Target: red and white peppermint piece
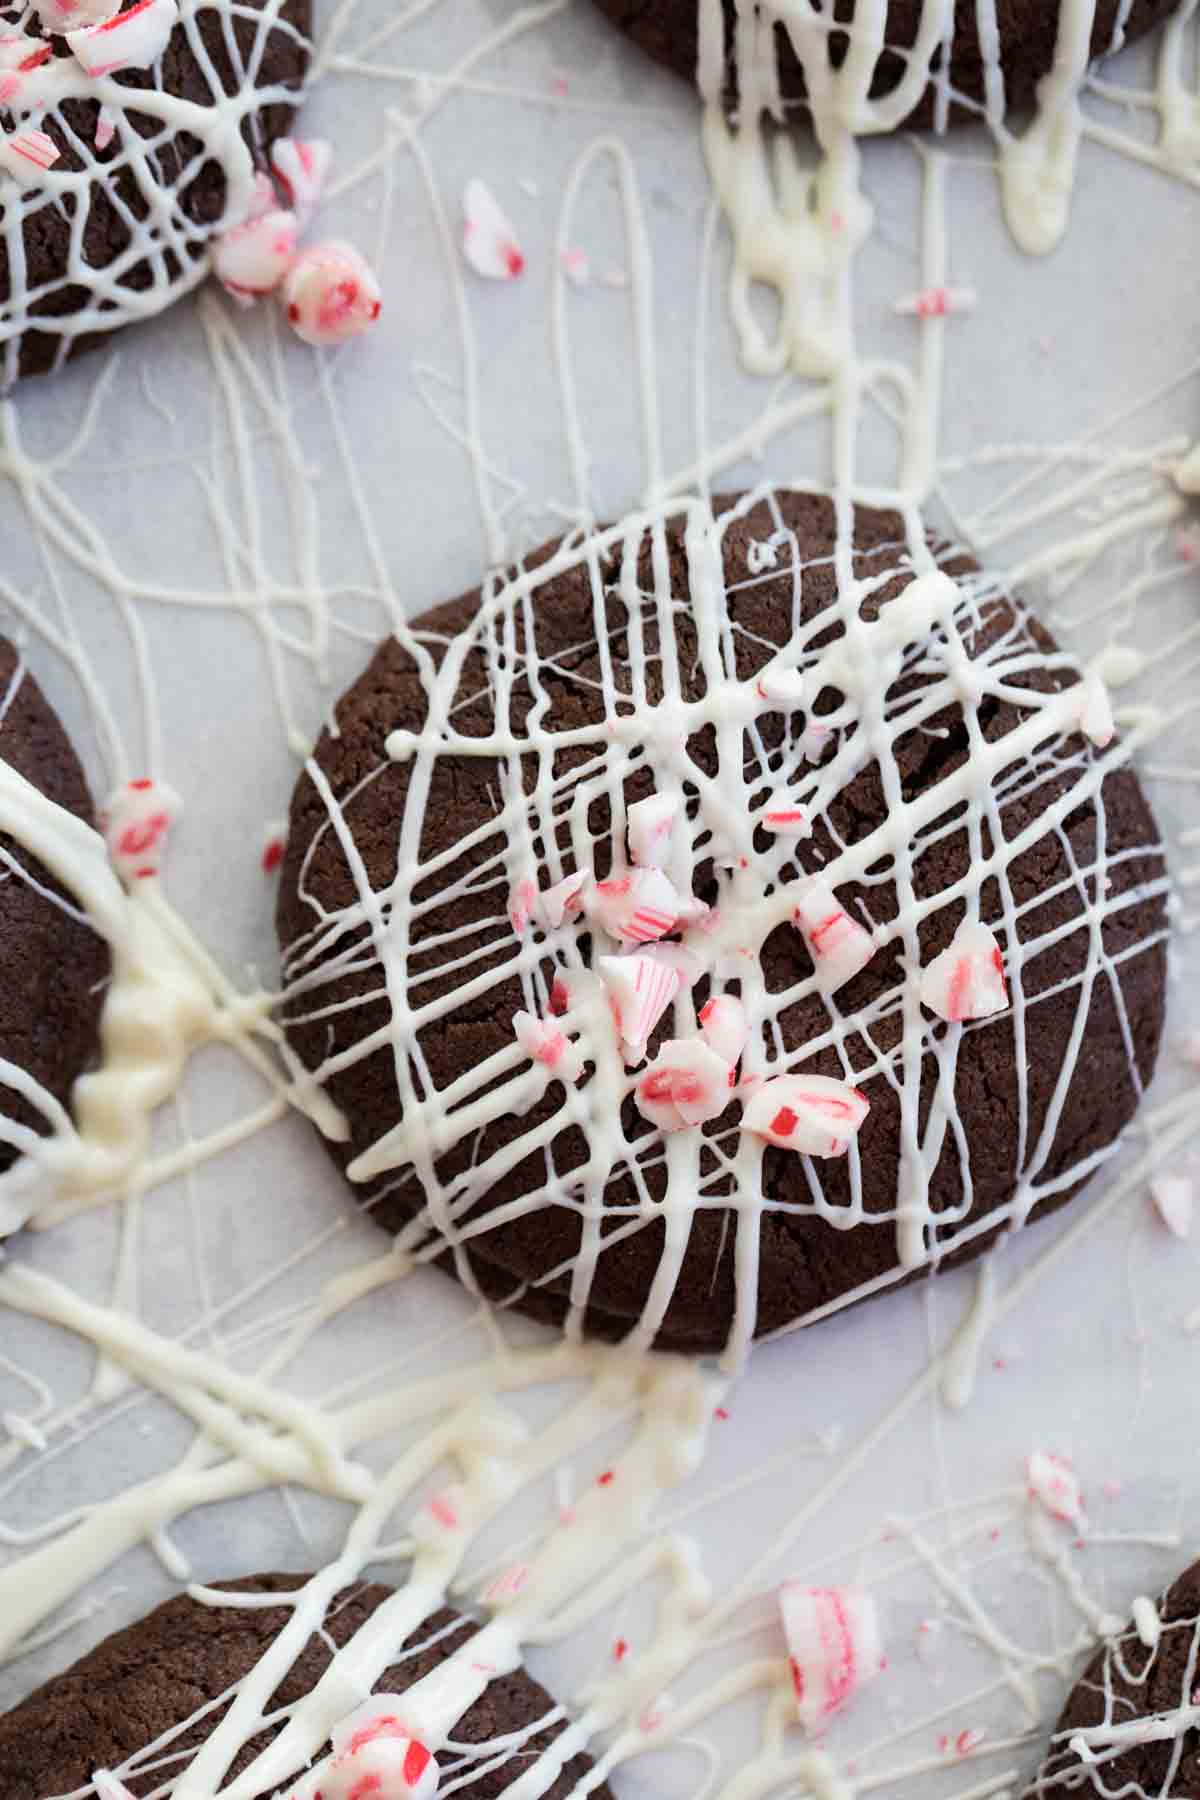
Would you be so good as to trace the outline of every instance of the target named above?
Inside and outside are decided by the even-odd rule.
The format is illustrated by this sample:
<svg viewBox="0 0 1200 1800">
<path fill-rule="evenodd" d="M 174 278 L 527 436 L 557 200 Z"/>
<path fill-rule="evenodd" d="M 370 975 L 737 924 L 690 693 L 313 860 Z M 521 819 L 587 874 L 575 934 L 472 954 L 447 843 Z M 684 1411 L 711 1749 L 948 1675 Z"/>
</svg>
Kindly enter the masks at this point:
<svg viewBox="0 0 1200 1800">
<path fill-rule="evenodd" d="M 134 1800 L 127 1786 L 107 1769 L 96 1769 L 92 1776 L 92 1785 L 97 1800 Z"/>
<path fill-rule="evenodd" d="M 1085 1523 L 1084 1503 L 1078 1480 L 1068 1459 L 1037 1450 L 1027 1460 L 1027 1490 L 1030 1498 L 1036 1500 L 1053 1518 L 1077 1527 Z"/>
<path fill-rule="evenodd" d="M 254 177 L 251 200 L 245 216 L 245 222 L 263 217 L 269 213 L 279 210 L 279 201 L 275 184 L 266 172 L 259 170 Z"/>
<path fill-rule="evenodd" d="M 556 929 L 562 926 L 566 918 L 574 915 L 582 910 L 582 891 L 586 876 L 579 870 L 537 895 L 534 911 L 540 923 L 549 929 Z"/>
<path fill-rule="evenodd" d="M 744 1102 L 742 1127 L 774 1145 L 806 1155 L 829 1158 L 844 1155 L 871 1109 L 863 1092 L 844 1081 L 813 1075 L 785 1075 L 760 1082 Z"/>
<path fill-rule="evenodd" d="M 480 275 L 492 280 L 508 280 L 520 276 L 525 266 L 525 258 L 518 245 L 514 229 L 489 187 L 481 179 L 473 178 L 466 185 L 463 198 L 463 251 L 468 264 Z"/>
<path fill-rule="evenodd" d="M 657 941 L 677 928 L 681 898 L 668 878 L 658 868 L 639 868 L 594 884 L 584 893 L 584 910 L 590 922 L 625 942 L 646 943 Z"/>
<path fill-rule="evenodd" d="M 59 160 L 61 153 L 51 137 L 40 129 L 15 132 L 7 137 L 0 137 L 0 167 L 23 185 L 37 182 L 37 178 Z"/>
<path fill-rule="evenodd" d="M 921 971 L 920 998 L 924 1005 L 944 1020 L 955 1022 L 992 1016 L 1006 1009 L 1009 1003 L 1002 951 L 992 931 L 983 923 L 963 921 L 950 944 Z"/>
<path fill-rule="evenodd" d="M 117 114 L 114 109 L 105 104 L 99 108 L 96 124 L 94 144 L 97 151 L 102 152 L 108 148 L 116 137 L 118 125 Z"/>
<path fill-rule="evenodd" d="M 641 954 L 599 957 L 597 965 L 607 991 L 627 1062 L 639 1062 L 645 1054 L 647 1042 L 681 986 L 680 971 L 649 951 Z"/>
<path fill-rule="evenodd" d="M 438 1788 L 439 1772 L 437 1761 L 405 1721 L 405 1697 L 383 1693 L 374 1695 L 337 1724 L 331 1734 L 334 1756 L 310 1775 L 309 1782 L 324 1800 L 433 1800 Z"/>
<path fill-rule="evenodd" d="M 295 260 L 279 290 L 290 324 L 301 340 L 316 347 L 340 346 L 370 329 L 382 315 L 382 292 L 372 268 L 358 250 L 348 243 L 332 241 L 304 249 Z"/>
<path fill-rule="evenodd" d="M 331 144 L 321 139 L 303 140 L 289 137 L 276 140 L 271 151 L 272 167 L 289 209 L 294 213 L 300 233 L 307 230 L 314 216 L 332 165 L 333 151 Z"/>
<path fill-rule="evenodd" d="M 1104 749 L 1114 739 L 1116 729 L 1111 702 L 1105 682 L 1097 671 L 1089 670 L 1071 693 L 1078 698 L 1078 727 L 1096 748 Z"/>
<path fill-rule="evenodd" d="M 218 237 L 213 248 L 213 269 L 224 288 L 240 304 L 247 307 L 275 290 L 291 268 L 298 254 L 298 227 L 295 215 L 290 211 L 275 209 L 245 222 Z"/>
<path fill-rule="evenodd" d="M 811 823 L 807 810 L 798 804 L 788 790 L 782 789 L 772 793 L 754 821 L 769 832 L 779 836 L 802 838 L 811 835 Z"/>
<path fill-rule="evenodd" d="M 179 20 L 178 0 L 138 0 L 138 4 L 100 23 L 67 32 L 66 40 L 75 58 L 94 80 L 125 70 L 148 68 L 161 57 Z"/>
<path fill-rule="evenodd" d="M 113 867 L 126 884 L 158 877 L 170 830 L 180 808 L 178 796 L 167 785 L 144 778 L 126 784 L 110 800 L 102 818 L 105 839 Z"/>
<path fill-rule="evenodd" d="M 704 1041 L 718 1056 L 731 1065 L 737 1064 L 742 1054 L 749 1034 L 749 1027 L 745 1008 L 738 997 L 723 994 L 714 996 L 707 1001 L 699 1013 L 699 1024 Z"/>
<path fill-rule="evenodd" d="M 974 288 L 966 286 L 955 287 L 933 286 L 896 300 L 894 309 L 898 315 L 927 319 L 972 312 L 977 305 L 978 295 Z"/>
<path fill-rule="evenodd" d="M 53 55 L 53 47 L 48 43 L 23 35 L 0 36 L 0 106 L 15 111 L 25 106 L 33 107 L 37 102 L 33 79 L 36 71 L 44 67 Z"/>
<path fill-rule="evenodd" d="M 576 1080 L 582 1071 L 582 1058 L 578 1049 L 560 1028 L 550 1022 L 541 1020 L 526 1011 L 517 1011 L 513 1017 L 513 1029 L 518 1045 L 533 1062 L 551 1071 L 564 1082 Z"/>
<path fill-rule="evenodd" d="M 62 35 L 74 29 L 102 24 L 113 18 L 121 8 L 122 0 L 38 0 L 36 10 L 46 31 L 53 35 Z"/>
<path fill-rule="evenodd" d="M 816 1732 L 849 1703 L 856 1693 L 879 1675 L 883 1666 L 882 1639 L 877 1605 L 871 1593 L 855 1587 L 818 1588 L 787 1581 L 779 1589 L 779 1602 L 788 1648 L 797 1719 L 806 1732 Z"/>
<path fill-rule="evenodd" d="M 660 1130 L 669 1133 L 717 1119 L 729 1103 L 733 1067 L 698 1038 L 689 1040 L 668 1040 L 660 1048 L 648 1071 L 639 1079 L 634 1093 L 641 1114 Z"/>
<path fill-rule="evenodd" d="M 508 901 L 508 916 L 514 933 L 521 936 L 528 927 L 538 900 L 537 890 L 532 878 L 524 877 L 516 881 L 510 889 Z"/>
<path fill-rule="evenodd" d="M 627 832 L 631 860 L 638 866 L 661 868 L 668 857 L 674 824 L 679 812 L 679 802 L 674 798 L 656 793 L 645 800 L 635 803 L 628 809 Z"/>
<path fill-rule="evenodd" d="M 1195 1211 L 1196 1183 L 1195 1177 L 1189 1173 L 1177 1172 L 1158 1175 L 1150 1181 L 1151 1197 L 1162 1222 L 1173 1236 L 1185 1241 L 1190 1235 Z"/>
<path fill-rule="evenodd" d="M 813 961 L 818 983 L 824 993 L 832 994 L 866 966 L 874 955 L 875 947 L 871 934 L 845 911 L 830 886 L 818 880 L 809 880 L 798 890 L 793 919 L 803 938 Z"/>
</svg>

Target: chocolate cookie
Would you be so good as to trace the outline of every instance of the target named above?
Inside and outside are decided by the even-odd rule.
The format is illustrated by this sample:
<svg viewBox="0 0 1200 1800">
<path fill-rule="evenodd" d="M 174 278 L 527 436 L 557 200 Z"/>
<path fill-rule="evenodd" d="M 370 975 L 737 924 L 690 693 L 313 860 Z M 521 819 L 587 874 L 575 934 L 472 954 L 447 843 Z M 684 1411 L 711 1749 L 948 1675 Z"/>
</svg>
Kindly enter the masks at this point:
<svg viewBox="0 0 1200 1800">
<path fill-rule="evenodd" d="M 1004 0 L 998 6 L 978 4 L 976 0 L 955 0 L 953 32 L 948 61 L 941 43 L 932 48 L 928 68 L 929 80 L 911 110 L 894 124 L 926 127 L 987 117 L 997 124 L 1007 112 L 1028 109 L 1035 102 L 1037 85 L 1054 63 L 1061 19 L 1070 12 L 1072 0 Z M 602 11 L 643 49 L 689 81 L 696 79 L 699 48 L 699 8 L 706 0 L 596 0 Z M 1106 56 L 1145 33 L 1175 10 L 1175 0 L 1073 0 L 1087 8 L 1091 21 L 1090 42 L 1093 59 Z M 882 99 L 898 88 L 908 71 L 925 12 L 924 0 L 890 0 L 882 48 L 877 58 L 870 87 L 871 99 Z M 785 104 L 804 106 L 808 91 L 801 59 L 785 27 L 777 23 L 774 35 L 778 58 L 779 94 Z M 722 0 L 726 92 L 733 101 L 738 91 L 734 0 Z M 833 67 L 842 67 L 852 38 L 849 31 L 828 30 L 828 55 Z M 855 18 L 855 0 L 833 0 L 832 19 L 848 25 Z M 825 54 L 824 44 L 815 39 L 813 53 Z M 993 31 L 995 49 L 987 49 Z"/>
<path fill-rule="evenodd" d="M 43 63 L 5 75 L 3 91 L 13 95 L 0 111 L 0 128 L 11 137 L 0 171 L 0 387 L 23 375 L 52 370 L 128 323 L 155 315 L 204 278 L 209 242 L 225 221 L 228 204 L 243 207 L 272 141 L 286 131 L 299 98 L 310 55 L 311 0 L 185 0 L 164 51 L 147 67 L 131 67 L 97 82 L 76 59 L 63 36 L 47 37 L 39 17 L 26 5 L 0 7 L 0 28 L 27 36 L 32 60 L 49 44 L 53 52 Z M 13 146 L 31 133 L 45 134 L 31 161 Z M 139 0 L 124 0 L 124 12 L 135 11 Z M 107 103 L 102 110 L 97 87 L 104 86 Z M 113 87 L 125 97 L 113 104 Z"/>
<path fill-rule="evenodd" d="M 1051 1751 L 1026 1792 L 1025 1800 L 1049 1796 L 1171 1795 L 1182 1799 L 1200 1794 L 1200 1726 L 1197 1722 L 1196 1690 L 1200 1680 L 1200 1566 L 1198 1562 L 1185 1571 L 1156 1602 L 1144 1599 L 1136 1603 L 1134 1624 L 1096 1652 L 1069 1698 L 1054 1732 Z"/>
<path fill-rule="evenodd" d="M 938 550 L 945 577 L 911 578 L 932 557 L 915 521 L 863 507 L 841 519 L 827 498 L 789 490 L 687 507 L 540 549 L 520 570 L 436 609 L 381 647 L 339 706 L 295 792 L 278 911 L 289 1040 L 346 1117 L 347 1141 L 330 1146 L 379 1223 L 496 1301 L 598 1334 L 704 1353 L 810 1321 L 924 1271 L 977 1256 L 1003 1229 L 1059 1207 L 1082 1187 L 1132 1116 L 1155 1062 L 1165 1007 L 1165 875 L 1154 818 L 1117 748 L 1098 754 L 1077 727 L 1105 738 L 1105 691 L 961 550 Z M 956 996 L 946 986 L 959 960 L 982 984 Z"/>
<path fill-rule="evenodd" d="M 256 1667 L 292 1616 L 288 1607 L 211 1607 L 181 1595 L 109 1639 L 0 1719 L 0 1791 L 6 1800 L 49 1800 L 88 1788 L 98 1768 L 115 1773 L 137 1800 L 159 1790 L 168 1773 L 177 1783 L 228 1710 L 220 1701 Z M 452 1746 L 436 1750 L 442 1786 L 456 1780 L 477 1800 L 497 1800 L 558 1739 L 566 1725 L 561 1708 L 523 1669 L 495 1676 L 454 1727 Z M 270 1699 L 270 1710 L 292 1707 L 312 1691 L 332 1662 L 331 1646 L 343 1648 L 393 1592 L 380 1584 L 360 1584 L 335 1596 L 320 1634 L 313 1634 Z M 401 1695 L 449 1662 L 478 1629 L 468 1620 L 445 1608 L 431 1616 L 404 1642 L 373 1691 Z M 225 1591 L 290 1594 L 308 1578 L 291 1574 L 270 1574 L 220 1584 Z M 586 1755 L 575 1755 L 544 1791 L 548 1800 L 566 1800 L 593 1765 Z M 279 1725 L 258 1732 L 235 1756 L 228 1779 L 238 1777 L 277 1734 Z M 612 1800 L 604 1783 L 588 1791 Z M 274 1793 L 291 1793 L 294 1783 L 288 1779 Z"/>
<path fill-rule="evenodd" d="M 11 837 L 0 834 L 0 1056 L 61 1105 L 67 1104 L 73 1081 L 93 1056 L 109 961 L 106 944 L 80 916 L 74 899 Z M 61 725 L 19 654 L 0 638 L 0 758 L 59 805 L 94 825 L 94 813 L 83 771 Z M 19 1094 L 0 1080 L 0 1173 L 15 1161 L 24 1132 L 48 1132 L 48 1119 L 29 1093 Z"/>
</svg>

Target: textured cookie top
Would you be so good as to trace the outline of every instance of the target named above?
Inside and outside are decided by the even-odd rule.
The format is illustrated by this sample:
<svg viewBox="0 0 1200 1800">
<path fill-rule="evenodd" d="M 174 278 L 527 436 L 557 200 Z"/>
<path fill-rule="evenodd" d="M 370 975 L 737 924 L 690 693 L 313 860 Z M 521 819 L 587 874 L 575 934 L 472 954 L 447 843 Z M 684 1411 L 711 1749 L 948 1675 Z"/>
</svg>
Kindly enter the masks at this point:
<svg viewBox="0 0 1200 1800">
<path fill-rule="evenodd" d="M 165 1778 L 184 1779 L 190 1758 L 227 1713 L 223 1702 L 253 1672 L 293 1616 L 288 1606 L 211 1607 L 181 1595 L 107 1640 L 65 1672 L 48 1682 L 0 1720 L 0 1791 L 6 1800 L 55 1800 L 89 1785 L 97 1768 L 115 1772 L 137 1800 L 160 1789 Z M 454 1728 L 453 1747 L 438 1751 L 443 1787 L 456 1779 L 475 1800 L 496 1800 L 551 1747 L 566 1727 L 561 1707 L 522 1669 L 496 1675 Z M 293 1708 L 310 1694 L 332 1663 L 331 1645 L 340 1651 L 393 1595 L 380 1584 L 360 1584 L 333 1597 L 321 1633 L 311 1635 L 270 1698 L 272 1709 Z M 429 1618 L 404 1641 L 374 1691 L 401 1695 L 468 1652 L 477 1627 L 447 1608 Z M 294 1593 L 307 1578 L 290 1574 L 269 1574 L 220 1584 L 223 1591 L 258 1595 Z M 591 1758 L 577 1754 L 543 1790 L 548 1800 L 566 1800 L 591 1767 Z M 250 1738 L 231 1765 L 230 1779 L 242 1774 L 274 1737 L 278 1726 Z M 612 1800 L 606 1783 L 592 1790 L 603 1800 Z M 274 1792 L 291 1793 L 290 1780 Z"/>
<path fill-rule="evenodd" d="M 151 64 L 91 74 L 61 35 L 46 39 L 43 21 L 53 0 L 0 9 L 0 24 L 12 39 L 28 39 L 35 56 L 47 41 L 54 53 L 32 69 L 8 69 L 7 103 L 0 107 L 0 386 L 24 374 L 50 370 L 128 322 L 155 315 L 205 276 L 209 239 L 251 199 L 255 163 L 287 126 L 308 66 L 311 0 L 178 0 L 178 22 Z M 35 161 L 19 152 L 32 133 Z M 123 17 L 134 14 L 139 0 L 126 0 Z"/>
<path fill-rule="evenodd" d="M 8 1084 L 0 1077 L 0 1172 L 13 1163 L 28 1132 L 47 1134 L 53 1121 L 47 1117 L 46 1100 L 65 1106 L 74 1080 L 93 1055 L 109 960 L 106 945 L 82 917 L 75 902 L 35 859 L 6 835 L 0 835 L 0 1062 L 10 1064 Z M 0 759 L 59 805 L 94 825 L 92 804 L 77 756 L 20 654 L 0 638 Z M 20 1093 L 10 1084 L 19 1077 Z"/>
<path fill-rule="evenodd" d="M 863 508 L 838 520 L 828 499 L 791 491 L 697 506 L 543 549 L 518 572 L 429 614 L 382 648 L 343 701 L 296 792 L 279 910 L 289 1036 L 349 1121 L 349 1144 L 335 1147 L 376 1218 L 493 1298 L 603 1334 L 707 1351 L 815 1318 L 940 1262 L 977 1254 L 1003 1228 L 1063 1202 L 1085 1181 L 1130 1116 L 1152 1067 L 1162 1019 L 1164 879 L 1153 819 L 1116 746 L 1098 754 L 1079 728 L 1104 691 L 962 553 L 931 554 L 917 519 Z M 657 852 L 644 839 L 659 813 L 671 819 Z"/>
</svg>

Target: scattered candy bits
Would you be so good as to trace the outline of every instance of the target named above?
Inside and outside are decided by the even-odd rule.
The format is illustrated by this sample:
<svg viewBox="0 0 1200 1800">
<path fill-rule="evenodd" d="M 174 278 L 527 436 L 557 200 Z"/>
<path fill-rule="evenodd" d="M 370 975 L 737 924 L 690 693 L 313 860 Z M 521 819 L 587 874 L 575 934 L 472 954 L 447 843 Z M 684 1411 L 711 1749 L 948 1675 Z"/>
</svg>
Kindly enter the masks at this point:
<svg viewBox="0 0 1200 1800">
<path fill-rule="evenodd" d="M 745 1008 L 739 999 L 730 995 L 718 995 L 709 999 L 699 1012 L 699 1022 L 702 1035 L 709 1048 L 730 1065 L 737 1064 L 744 1050 L 750 1032 Z"/>
<path fill-rule="evenodd" d="M 36 10 L 46 31 L 53 35 L 62 34 L 77 28 L 102 24 L 113 18 L 120 9 L 123 0 L 40 0 Z"/>
<path fill-rule="evenodd" d="M 274 208 L 224 233 L 217 241 L 213 254 L 213 270 L 226 290 L 240 305 L 248 307 L 275 290 L 292 268 L 298 253 L 298 230 L 296 216 L 289 210 Z"/>
<path fill-rule="evenodd" d="M 874 943 L 870 933 L 846 912 L 829 886 L 817 880 L 810 880 L 799 890 L 793 915 L 794 923 L 801 933 L 813 962 L 819 985 L 824 993 L 832 994 L 848 982 L 868 964 L 874 955 Z"/>
<path fill-rule="evenodd" d="M 686 1040 L 668 1040 L 660 1048 L 654 1062 L 637 1083 L 635 1095 L 638 1108 L 651 1123 L 668 1134 L 717 1119 L 729 1103 L 734 1072 L 733 1067 L 698 1038 Z"/>
<path fill-rule="evenodd" d="M 644 1057 L 649 1038 L 679 990 L 682 978 L 678 970 L 649 950 L 645 953 L 598 957 L 597 966 L 605 985 L 627 1063 L 635 1063 Z"/>
<path fill-rule="evenodd" d="M 160 58 L 179 20 L 178 0 L 139 0 L 139 4 L 96 23 L 66 32 L 66 40 L 75 58 L 93 79 L 100 79 L 125 70 L 148 68 Z"/>
<path fill-rule="evenodd" d="M 292 1800 L 348 1800 L 434 1800 L 439 1784 L 439 1768 L 434 1756 L 403 1721 L 404 1697 L 383 1693 L 375 1695 L 337 1724 L 331 1734 L 333 1756 L 309 1774 L 291 1796 Z"/>
<path fill-rule="evenodd" d="M 678 802 L 669 796 L 657 793 L 633 805 L 628 809 L 627 832 L 631 860 L 637 866 L 661 868 L 669 852 L 674 825 L 679 810 Z"/>
<path fill-rule="evenodd" d="M 302 250 L 283 280 L 280 291 L 287 318 L 300 339 L 316 347 L 334 347 L 365 333 L 382 315 L 382 297 L 377 278 L 364 257 L 349 243 L 331 241 Z"/>
<path fill-rule="evenodd" d="M 179 797 L 164 784 L 144 778 L 130 782 L 115 792 L 102 816 L 105 840 L 114 869 L 126 884 L 158 877 L 170 829 L 180 809 Z"/>
<path fill-rule="evenodd" d="M 577 1048 L 558 1027 L 525 1011 L 517 1011 L 513 1018 L 513 1028 L 518 1045 L 530 1060 L 548 1069 L 565 1082 L 577 1080 L 583 1069 L 582 1058 Z"/>
<path fill-rule="evenodd" d="M 517 242 L 514 229 L 489 187 L 478 177 L 467 182 L 463 197 L 463 253 L 470 267 L 481 276 L 494 280 L 511 280 L 521 275 L 525 267 L 525 258 Z"/>
<path fill-rule="evenodd" d="M 842 1081 L 814 1075 L 787 1075 L 767 1080 L 756 1086 L 744 1103 L 742 1128 L 776 1146 L 812 1156 L 827 1158 L 843 1156 L 870 1111 L 869 1103 L 861 1091 Z"/>
<path fill-rule="evenodd" d="M 1077 1478 L 1068 1459 L 1036 1450 L 1027 1461 L 1027 1491 L 1053 1518 L 1079 1528 L 1085 1523 L 1084 1502 Z"/>
<path fill-rule="evenodd" d="M 680 896 L 660 868 L 646 867 L 593 884 L 584 894 L 584 911 L 591 922 L 621 940 L 636 943 L 649 943 L 661 939 L 676 929 L 680 913 Z"/>
<path fill-rule="evenodd" d="M 994 934 L 983 923 L 964 921 L 959 927 L 950 945 L 923 969 L 920 982 L 920 999 L 926 1007 L 949 1023 L 992 1016 L 1006 1009 L 1009 1003 L 1002 953 Z"/>
<path fill-rule="evenodd" d="M 36 181 L 37 177 L 55 164 L 59 159 L 61 153 L 51 137 L 40 130 L 18 131 L 5 138 L 0 138 L 0 167 L 22 184 Z"/>
<path fill-rule="evenodd" d="M 798 1721 L 807 1732 L 815 1733 L 834 1715 L 843 1709 L 858 1691 L 878 1676 L 884 1664 L 877 1606 L 872 1595 L 858 1587 L 817 1588 L 786 1581 L 779 1590 L 779 1602 L 787 1643 Z"/>
</svg>

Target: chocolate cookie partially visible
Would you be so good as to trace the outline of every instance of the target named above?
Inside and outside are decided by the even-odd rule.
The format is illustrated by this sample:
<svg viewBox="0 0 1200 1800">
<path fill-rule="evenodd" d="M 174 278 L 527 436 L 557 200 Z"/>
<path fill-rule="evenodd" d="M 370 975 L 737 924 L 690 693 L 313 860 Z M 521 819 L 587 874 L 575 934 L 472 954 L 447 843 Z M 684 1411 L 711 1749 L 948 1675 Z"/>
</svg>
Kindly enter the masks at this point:
<svg viewBox="0 0 1200 1800">
<path fill-rule="evenodd" d="M 109 959 L 107 945 L 80 915 L 77 903 L 41 865 L 8 836 L 0 834 L 0 1057 L 32 1083 L 32 1092 L 19 1093 L 0 1079 L 0 1172 L 14 1163 L 23 1132 L 49 1133 L 49 1121 L 35 1099 L 39 1090 L 65 1106 L 74 1081 L 94 1055 Z M 63 729 L 21 657 L 8 642 L 0 638 L 0 757 L 42 793 L 89 824 L 95 824 L 92 803 L 80 763 Z"/>
<path fill-rule="evenodd" d="M 1034 103 L 1039 83 L 1054 65 L 1061 23 L 1070 16 L 1071 0 L 1008 0 L 1008 4 L 980 6 L 973 0 L 955 0 L 948 55 L 939 33 L 927 46 L 927 82 L 920 82 L 912 107 L 894 120 L 895 125 L 930 127 L 988 117 L 998 125 L 1009 111 L 1027 110 Z M 642 49 L 689 81 L 697 77 L 701 9 L 706 5 L 720 6 L 726 92 L 732 100 L 738 92 L 736 33 L 737 10 L 733 0 L 595 0 L 603 12 Z M 888 0 L 882 48 L 874 62 L 868 93 L 876 101 L 893 94 L 911 73 L 913 54 L 927 16 L 927 0 Z M 1073 0 L 1090 8 L 1090 57 L 1103 58 L 1152 29 L 1174 10 L 1179 0 Z M 838 31 L 837 24 L 853 27 L 856 0 L 836 0 L 810 22 L 810 54 L 822 55 L 836 69 L 844 64 L 852 39 L 852 29 Z M 807 104 L 808 87 L 795 36 L 777 21 L 772 35 L 778 60 L 778 93 L 785 104 L 801 108 Z M 742 12 L 755 12 L 747 0 Z"/>
<path fill-rule="evenodd" d="M 1117 1141 L 1153 1071 L 1165 1005 L 1165 877 L 1157 830 L 1136 778 L 1113 742 L 1103 687 L 962 551 L 932 550 L 913 519 L 787 489 L 673 511 L 539 550 L 519 571 L 433 611 L 381 648 L 338 708 L 295 792 L 278 912 L 288 1038 L 347 1119 L 348 1142 L 331 1146 L 377 1221 L 495 1301 L 602 1335 L 704 1353 L 795 1326 L 988 1247 L 1002 1230 L 1053 1210 L 1077 1193 Z"/>
<path fill-rule="evenodd" d="M 0 1792 L 6 1800 L 49 1800 L 88 1788 L 97 1770 L 114 1772 L 136 1800 L 160 1790 L 167 1775 L 179 1783 L 228 1710 L 221 1700 L 249 1676 L 292 1618 L 289 1606 L 213 1607 L 180 1595 L 114 1636 L 0 1718 Z M 522 1668 L 496 1675 L 453 1727 L 453 1743 L 436 1751 L 443 1786 L 457 1779 L 476 1800 L 497 1800 L 551 1748 L 567 1726 L 560 1707 Z M 262 1697 L 273 1712 L 296 1708 L 326 1674 L 334 1657 L 393 1595 L 385 1585 L 363 1583 L 338 1594 L 274 1691 Z M 403 1695 L 465 1653 L 479 1627 L 445 1608 L 429 1618 L 395 1650 L 395 1659 L 374 1685 L 374 1692 Z M 568 1800 L 593 1765 L 587 1755 L 574 1755 L 537 1790 L 549 1800 Z M 226 1592 L 291 1595 L 308 1579 L 294 1574 L 269 1574 L 219 1584 Z M 242 1774 L 283 1728 L 280 1719 L 241 1743 L 228 1771 L 230 1780 Z M 380 1793 L 380 1783 L 362 1757 L 362 1787 L 336 1773 L 329 1792 Z M 300 1770 L 269 1793 L 291 1794 Z M 424 1795 L 418 1781 L 388 1791 Z M 604 1783 L 588 1790 L 603 1800 L 612 1800 Z M 428 1762 L 419 1771 L 429 1785 Z"/>
<path fill-rule="evenodd" d="M 1195 1695 L 1200 1682 L 1200 1565 L 1188 1568 L 1157 1601 L 1139 1600 L 1131 1627 L 1096 1651 L 1068 1700 L 1053 1735 L 1051 1750 L 1025 1795 L 1025 1800 L 1057 1796 L 1169 1795 L 1179 1800 L 1200 1796 L 1200 1720 Z"/>
<path fill-rule="evenodd" d="M 205 277 L 210 241 L 226 222 L 229 204 L 249 203 L 256 166 L 263 167 L 272 141 L 287 130 L 310 60 L 311 0 L 181 0 L 178 22 L 149 65 L 120 67 L 120 48 L 112 50 L 116 73 L 89 73 L 61 34 L 49 36 L 44 21 L 57 18 L 51 6 L 0 6 L 0 30 L 6 31 L 0 129 L 0 388 L 24 375 L 52 370 L 130 322 L 156 315 Z M 149 25 L 136 0 L 122 0 L 127 25 L 105 37 L 106 46 Z"/>
</svg>

